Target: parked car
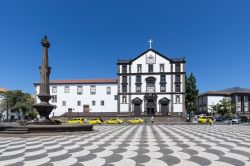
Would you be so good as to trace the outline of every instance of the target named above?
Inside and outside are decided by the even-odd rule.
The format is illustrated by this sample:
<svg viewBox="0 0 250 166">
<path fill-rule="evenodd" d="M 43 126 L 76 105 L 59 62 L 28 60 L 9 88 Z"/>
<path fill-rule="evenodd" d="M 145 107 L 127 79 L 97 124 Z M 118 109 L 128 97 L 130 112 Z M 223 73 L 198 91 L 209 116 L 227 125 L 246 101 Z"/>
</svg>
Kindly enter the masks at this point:
<svg viewBox="0 0 250 166">
<path fill-rule="evenodd" d="M 107 124 L 122 124 L 123 122 L 123 120 L 119 118 L 112 118 L 104 122 Z"/>
<path fill-rule="evenodd" d="M 65 122 L 68 124 L 83 124 L 84 123 L 84 119 L 82 118 L 74 118 Z"/>
<path fill-rule="evenodd" d="M 216 118 L 216 121 L 221 121 L 225 119 L 221 116 L 220 116 Z"/>
<path fill-rule="evenodd" d="M 200 117 L 198 120 L 199 123 L 207 123 L 208 121 L 207 117 Z"/>
<path fill-rule="evenodd" d="M 90 124 L 102 124 L 102 121 L 98 118 L 94 118 L 92 119 L 91 119 L 87 122 Z"/>
<path fill-rule="evenodd" d="M 140 118 L 134 118 L 126 121 L 128 122 L 126 123 L 131 124 L 140 124 L 144 123 L 144 120 Z"/>
<path fill-rule="evenodd" d="M 232 124 L 239 124 L 241 121 L 241 119 L 239 118 L 234 118 L 231 120 Z"/>
</svg>

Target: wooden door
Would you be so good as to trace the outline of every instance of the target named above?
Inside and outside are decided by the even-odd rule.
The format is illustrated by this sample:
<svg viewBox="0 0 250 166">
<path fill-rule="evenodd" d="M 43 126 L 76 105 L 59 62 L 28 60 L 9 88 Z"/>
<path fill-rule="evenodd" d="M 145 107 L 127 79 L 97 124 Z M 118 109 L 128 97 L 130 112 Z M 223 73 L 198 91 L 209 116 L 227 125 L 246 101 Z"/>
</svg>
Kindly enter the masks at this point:
<svg viewBox="0 0 250 166">
<path fill-rule="evenodd" d="M 89 113 L 89 105 L 84 105 L 83 108 L 83 112 L 85 113 Z"/>
</svg>

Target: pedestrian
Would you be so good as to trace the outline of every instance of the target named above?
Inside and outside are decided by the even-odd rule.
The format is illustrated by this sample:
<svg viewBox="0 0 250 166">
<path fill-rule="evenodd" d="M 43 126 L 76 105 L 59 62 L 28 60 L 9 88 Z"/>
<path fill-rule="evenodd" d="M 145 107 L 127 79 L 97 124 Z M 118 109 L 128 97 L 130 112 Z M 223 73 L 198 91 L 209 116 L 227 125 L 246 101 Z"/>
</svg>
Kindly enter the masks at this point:
<svg viewBox="0 0 250 166">
<path fill-rule="evenodd" d="M 212 125 L 214 125 L 214 123 L 216 120 L 213 116 L 212 118 Z"/>
<path fill-rule="evenodd" d="M 154 122 L 154 117 L 152 115 L 151 120 L 152 125 Z"/>
<path fill-rule="evenodd" d="M 213 122 L 212 118 L 209 118 L 209 125 L 212 126 Z"/>
</svg>

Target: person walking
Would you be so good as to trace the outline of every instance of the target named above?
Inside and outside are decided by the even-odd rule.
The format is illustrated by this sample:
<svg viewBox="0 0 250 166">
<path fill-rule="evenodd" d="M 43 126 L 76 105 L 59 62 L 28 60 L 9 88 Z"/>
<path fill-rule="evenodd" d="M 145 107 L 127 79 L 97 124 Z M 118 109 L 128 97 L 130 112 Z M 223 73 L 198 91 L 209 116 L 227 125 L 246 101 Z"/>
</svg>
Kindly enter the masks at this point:
<svg viewBox="0 0 250 166">
<path fill-rule="evenodd" d="M 152 115 L 151 120 L 152 125 L 154 122 L 154 117 Z"/>
<path fill-rule="evenodd" d="M 213 122 L 212 118 L 209 118 L 209 125 L 212 126 Z"/>
<path fill-rule="evenodd" d="M 212 124 L 213 126 L 216 120 L 215 117 L 212 117 Z"/>
</svg>

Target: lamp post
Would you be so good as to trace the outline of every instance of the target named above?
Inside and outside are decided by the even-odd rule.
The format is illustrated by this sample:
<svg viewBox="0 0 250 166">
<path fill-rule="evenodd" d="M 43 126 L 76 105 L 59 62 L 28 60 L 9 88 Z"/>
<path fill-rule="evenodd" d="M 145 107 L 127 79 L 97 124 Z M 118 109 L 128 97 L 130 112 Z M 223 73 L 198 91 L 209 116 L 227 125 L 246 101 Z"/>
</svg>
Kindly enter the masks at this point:
<svg viewBox="0 0 250 166">
<path fill-rule="evenodd" d="M 6 103 L 7 115 L 7 122 L 9 122 L 9 111 L 8 108 L 9 110 L 8 105 L 8 100 L 6 98 Z"/>
<path fill-rule="evenodd" d="M 190 102 L 188 102 L 188 110 L 189 118 L 189 122 L 191 122 L 191 114 L 192 108 L 191 110 L 192 106 L 192 103 Z"/>
</svg>

